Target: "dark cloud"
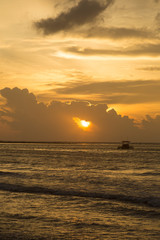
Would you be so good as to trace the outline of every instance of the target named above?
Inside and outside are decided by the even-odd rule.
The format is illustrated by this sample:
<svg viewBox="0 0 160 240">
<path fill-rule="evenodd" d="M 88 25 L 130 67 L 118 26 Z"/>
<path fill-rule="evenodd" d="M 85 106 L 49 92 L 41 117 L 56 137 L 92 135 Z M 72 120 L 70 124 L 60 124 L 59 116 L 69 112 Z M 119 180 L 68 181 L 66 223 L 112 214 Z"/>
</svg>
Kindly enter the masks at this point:
<svg viewBox="0 0 160 240">
<path fill-rule="evenodd" d="M 158 140 L 159 137 L 158 136 L 160 133 L 160 115 L 158 115 L 154 118 L 148 115 L 147 115 L 145 120 L 143 120 L 141 124 L 142 128 L 142 134 L 144 138 L 149 139 L 151 136 L 151 141 L 153 141 L 153 136 L 155 136 L 156 141 L 160 142 L 160 139 Z"/>
<path fill-rule="evenodd" d="M 53 34 L 56 33 L 60 31 L 66 31 L 78 26 L 82 26 L 83 25 L 91 22 L 109 6 L 113 1 L 114 0 L 105 0 L 105 2 L 101 3 L 97 0 L 81 0 L 78 5 L 71 8 L 67 13 L 63 12 L 60 15 L 55 18 L 42 19 L 39 21 L 35 23 L 36 28 L 42 30 L 45 35 Z"/>
<path fill-rule="evenodd" d="M 70 47 L 65 49 L 66 52 L 69 52 L 75 54 L 87 56 L 96 56 L 100 55 L 105 56 L 125 56 L 136 57 L 141 56 L 156 57 L 160 56 L 160 44 L 145 44 L 141 45 L 136 45 L 133 47 L 124 48 L 114 49 L 100 49 L 86 48 Z"/>
<path fill-rule="evenodd" d="M 133 141 L 160 141 L 160 116 L 154 118 L 148 117 L 142 121 L 142 125 L 140 129 L 135 125 L 134 120 L 126 116 L 123 117 L 117 114 L 115 110 L 106 111 L 108 107 L 106 104 L 90 104 L 87 102 L 71 102 L 70 104 L 53 100 L 48 106 L 42 103 L 38 103 L 35 96 L 26 89 L 22 90 L 16 88 L 12 89 L 6 88 L 0 91 L 1 95 L 6 99 L 6 104 L 0 111 L 0 134 L 6 139 L 5 130 L 7 125 L 8 133 L 8 141 L 12 131 L 14 134 L 14 139 L 12 134 L 12 140 L 45 141 L 119 141 L 128 137 Z M 86 132 L 79 128 L 73 120 L 73 116 L 78 118 L 88 120 L 92 122 L 91 130 Z M 2 122 L 2 117 L 6 117 L 6 123 Z M 13 120 L 8 122 L 7 118 L 11 118 Z M 6 112 L 4 108 L 8 109 Z"/>
<path fill-rule="evenodd" d="M 101 27 L 96 26 L 92 28 L 88 28 L 85 32 L 84 29 L 78 32 L 77 30 L 77 34 L 86 38 L 107 38 L 117 40 L 127 38 L 147 39 L 153 39 L 157 38 L 155 34 L 156 33 L 154 33 L 147 29 L 125 28 L 126 27 L 121 28 L 111 27 L 113 28 Z M 72 34 L 76 34 L 75 30 Z"/>
<path fill-rule="evenodd" d="M 152 72 L 156 71 L 160 71 L 160 67 L 154 66 L 147 66 L 149 67 L 137 68 L 138 70 L 149 71 L 154 71 Z"/>
<path fill-rule="evenodd" d="M 57 88 L 55 91 L 59 94 L 79 95 L 83 96 L 87 95 L 90 96 L 90 100 L 95 97 L 95 94 L 99 96 L 101 100 L 105 101 L 109 104 L 121 103 L 126 104 L 144 103 L 151 102 L 160 102 L 160 81 L 148 80 L 149 81 L 140 80 L 138 81 L 118 81 L 110 82 L 112 81 L 101 82 L 83 83 L 85 82 L 77 83 L 69 83 L 63 88 Z"/>
<path fill-rule="evenodd" d="M 160 27 L 160 13 L 158 13 L 155 18 L 156 24 L 159 30 Z"/>
</svg>

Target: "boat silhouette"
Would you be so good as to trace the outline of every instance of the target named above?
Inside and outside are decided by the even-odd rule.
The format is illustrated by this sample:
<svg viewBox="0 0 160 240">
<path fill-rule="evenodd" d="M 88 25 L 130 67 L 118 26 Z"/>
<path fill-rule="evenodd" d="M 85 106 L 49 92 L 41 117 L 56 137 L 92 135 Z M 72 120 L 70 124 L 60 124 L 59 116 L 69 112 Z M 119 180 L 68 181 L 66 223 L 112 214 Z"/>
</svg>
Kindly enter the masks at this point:
<svg viewBox="0 0 160 240">
<path fill-rule="evenodd" d="M 118 149 L 134 149 L 133 146 L 130 146 L 130 141 L 122 141 L 122 142 L 121 146 L 118 146 Z"/>
</svg>

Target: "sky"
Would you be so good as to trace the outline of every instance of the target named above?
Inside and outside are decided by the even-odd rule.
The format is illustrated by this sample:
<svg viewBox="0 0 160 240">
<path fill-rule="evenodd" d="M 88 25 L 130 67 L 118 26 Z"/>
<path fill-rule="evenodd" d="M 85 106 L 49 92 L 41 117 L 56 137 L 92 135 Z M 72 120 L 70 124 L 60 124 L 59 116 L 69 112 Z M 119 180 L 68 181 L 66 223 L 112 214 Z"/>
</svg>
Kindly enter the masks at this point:
<svg viewBox="0 0 160 240">
<path fill-rule="evenodd" d="M 35 0 L 0 0 L 0 106 L 0 140 L 53 141 L 119 141 L 127 139 L 134 141 L 160 142 L 160 8 L 160 0 L 154 0 Z M 82 119 L 91 123 L 86 128 L 80 124 Z"/>
</svg>

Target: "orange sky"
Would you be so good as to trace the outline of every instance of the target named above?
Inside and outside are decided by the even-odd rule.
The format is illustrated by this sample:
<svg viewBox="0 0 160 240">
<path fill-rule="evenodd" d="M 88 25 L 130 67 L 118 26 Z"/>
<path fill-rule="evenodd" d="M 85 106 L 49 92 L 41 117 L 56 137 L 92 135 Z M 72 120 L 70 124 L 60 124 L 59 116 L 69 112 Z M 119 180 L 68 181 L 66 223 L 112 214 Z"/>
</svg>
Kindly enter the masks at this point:
<svg viewBox="0 0 160 240">
<path fill-rule="evenodd" d="M 126 116 L 130 118 L 134 118 L 134 122 L 143 123 L 146 115 L 150 115 L 156 121 L 157 117 L 160 113 L 160 39 L 159 31 L 160 17 L 160 1 L 154 0 L 66 0 L 36 0 L 32 1 L 18 0 L 10 1 L 0 0 L 0 29 L 1 33 L 0 48 L 0 89 L 8 88 L 12 89 L 17 87 L 21 90 L 25 88 L 36 97 L 36 101 L 44 103 L 47 107 L 52 101 L 69 102 L 89 102 L 90 104 L 99 106 L 106 104 L 108 109 L 114 109 L 117 115 Z M 13 118 L 12 114 L 7 115 L 6 108 L 13 112 L 15 109 L 7 103 L 9 96 L 0 95 L 0 126 L 4 125 L 4 119 Z M 23 131 L 5 121 L 5 130 L 3 130 L 3 138 L 10 138 L 15 136 L 15 131 Z M 96 129 L 100 128 L 97 123 Z M 81 117 L 76 115 L 70 117 Z M 90 121 L 89 118 L 83 120 Z M 16 108 L 17 104 L 13 106 Z"/>
</svg>

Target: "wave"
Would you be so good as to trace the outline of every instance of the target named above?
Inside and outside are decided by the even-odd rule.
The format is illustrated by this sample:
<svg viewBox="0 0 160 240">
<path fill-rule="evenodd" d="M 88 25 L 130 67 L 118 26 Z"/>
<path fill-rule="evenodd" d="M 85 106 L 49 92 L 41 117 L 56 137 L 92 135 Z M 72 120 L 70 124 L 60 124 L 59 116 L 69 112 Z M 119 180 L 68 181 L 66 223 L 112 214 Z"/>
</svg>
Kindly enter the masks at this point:
<svg viewBox="0 0 160 240">
<path fill-rule="evenodd" d="M 26 216 L 22 214 L 16 214 L 8 213 L 3 215 L 8 218 L 7 219 L 9 218 L 16 219 L 28 220 L 33 219 L 37 219 L 37 217 L 36 216 L 28 215 Z"/>
<path fill-rule="evenodd" d="M 150 172 L 146 172 L 138 175 L 151 176 L 159 176 L 160 174 L 160 172 L 152 172 L 148 171 Z"/>
<path fill-rule="evenodd" d="M 12 172 L 5 172 L 7 171 L 3 172 L 5 171 L 0 171 L 0 176 L 14 176 L 18 177 L 19 176 L 23 176 L 23 174 L 22 173 Z"/>
<path fill-rule="evenodd" d="M 97 192 L 88 192 L 72 190 L 53 189 L 45 188 L 47 187 L 31 186 L 27 186 L 15 184 L 4 183 L 0 183 L 0 190 L 5 191 L 7 191 L 19 193 L 41 194 L 53 195 L 62 196 L 81 197 L 90 198 L 98 198 L 107 200 L 111 200 L 116 201 L 129 203 L 146 205 L 150 207 L 154 207 L 159 208 L 160 206 L 160 198 L 156 197 L 142 197 L 132 196 L 120 194 L 103 193 Z"/>
</svg>

